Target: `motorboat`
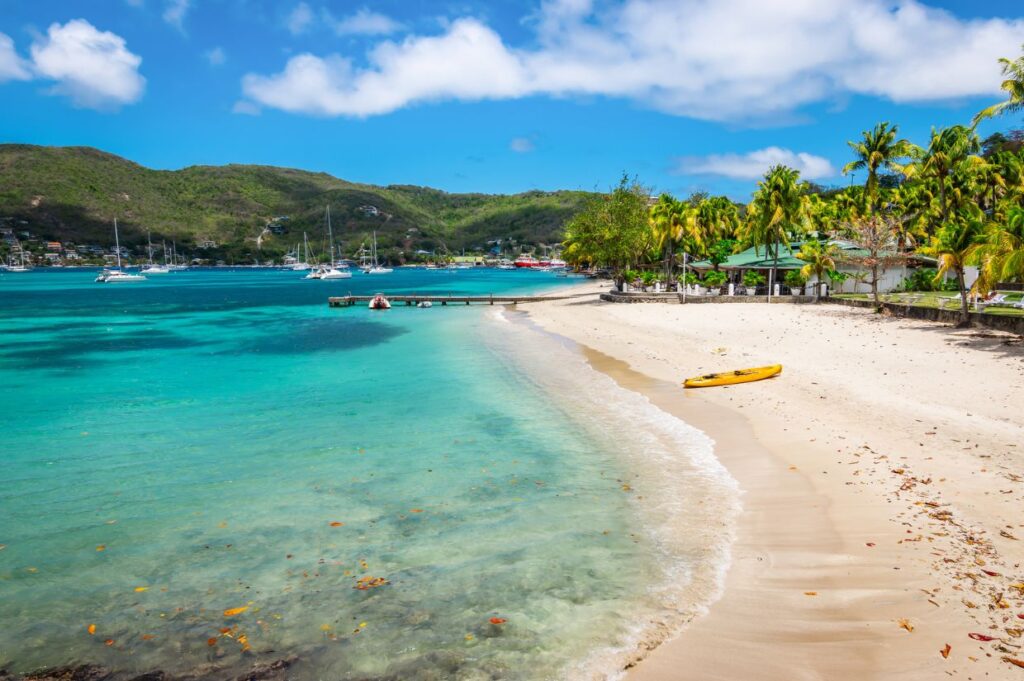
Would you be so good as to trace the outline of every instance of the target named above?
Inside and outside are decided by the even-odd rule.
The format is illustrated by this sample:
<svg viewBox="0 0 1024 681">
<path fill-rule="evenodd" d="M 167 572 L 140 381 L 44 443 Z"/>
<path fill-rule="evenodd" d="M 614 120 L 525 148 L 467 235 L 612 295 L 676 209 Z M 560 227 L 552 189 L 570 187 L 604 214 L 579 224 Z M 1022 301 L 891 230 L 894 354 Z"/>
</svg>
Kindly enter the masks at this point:
<svg viewBox="0 0 1024 681">
<path fill-rule="evenodd" d="M 425 301 L 420 301 L 417 305 L 417 307 L 422 308 L 431 308 L 433 304 L 432 303 L 432 302 L 428 300 L 423 300 Z"/>
<path fill-rule="evenodd" d="M 373 310 L 387 310 L 391 308 L 391 304 L 382 293 L 377 293 L 370 301 L 368 307 Z"/>
<path fill-rule="evenodd" d="M 538 260 L 532 256 L 524 254 L 519 256 L 513 263 L 516 268 L 531 268 L 538 267 L 540 264 Z"/>
<path fill-rule="evenodd" d="M 131 274 L 122 270 L 117 223 L 116 217 L 114 220 L 115 244 L 115 251 L 117 259 L 117 268 L 112 270 L 105 269 L 96 277 L 95 282 L 100 283 L 130 283 L 146 281 L 146 277 L 140 274 Z"/>
<path fill-rule="evenodd" d="M 500 259 L 497 265 L 497 269 L 504 270 L 512 270 L 517 269 L 515 265 L 511 260 L 505 259 Z"/>
</svg>

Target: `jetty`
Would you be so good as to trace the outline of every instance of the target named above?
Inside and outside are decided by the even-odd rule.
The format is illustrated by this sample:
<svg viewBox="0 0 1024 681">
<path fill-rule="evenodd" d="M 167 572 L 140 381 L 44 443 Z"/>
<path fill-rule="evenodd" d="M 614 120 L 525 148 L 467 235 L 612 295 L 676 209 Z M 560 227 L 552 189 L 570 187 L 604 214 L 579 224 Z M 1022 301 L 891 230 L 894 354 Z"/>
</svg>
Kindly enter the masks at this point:
<svg viewBox="0 0 1024 681">
<path fill-rule="evenodd" d="M 497 304 L 502 305 L 570 299 L 584 297 L 594 297 L 595 293 L 554 295 L 495 295 L 429 294 L 385 294 L 384 295 L 392 305 L 398 305 L 415 306 L 422 302 L 444 305 Z M 366 304 L 373 299 L 375 295 L 348 295 L 328 297 L 328 303 L 329 307 L 351 307 L 361 303 Z"/>
</svg>

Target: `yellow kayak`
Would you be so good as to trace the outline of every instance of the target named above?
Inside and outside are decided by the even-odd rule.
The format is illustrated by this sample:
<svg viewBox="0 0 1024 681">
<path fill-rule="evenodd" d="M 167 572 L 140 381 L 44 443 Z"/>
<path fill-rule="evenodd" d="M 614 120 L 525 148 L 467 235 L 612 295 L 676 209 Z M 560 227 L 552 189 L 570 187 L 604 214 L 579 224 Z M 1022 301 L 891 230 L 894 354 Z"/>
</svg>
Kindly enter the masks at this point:
<svg viewBox="0 0 1024 681">
<path fill-rule="evenodd" d="M 683 387 L 690 388 L 707 387 L 729 385 L 763 380 L 780 374 L 782 370 L 782 365 L 776 365 L 744 369 L 728 372 L 705 375 L 686 379 L 683 383 Z"/>
</svg>

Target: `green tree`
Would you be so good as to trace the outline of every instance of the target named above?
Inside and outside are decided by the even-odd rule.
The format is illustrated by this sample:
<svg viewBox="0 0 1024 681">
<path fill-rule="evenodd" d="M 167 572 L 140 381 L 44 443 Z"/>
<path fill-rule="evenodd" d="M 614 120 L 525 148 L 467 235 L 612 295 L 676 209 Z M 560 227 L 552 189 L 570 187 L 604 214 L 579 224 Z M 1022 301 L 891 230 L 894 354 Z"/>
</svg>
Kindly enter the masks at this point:
<svg viewBox="0 0 1024 681">
<path fill-rule="evenodd" d="M 969 325 L 968 291 L 965 280 L 965 267 L 975 259 L 977 251 L 985 234 L 985 225 L 977 215 L 967 215 L 948 222 L 938 231 L 925 251 L 938 257 L 939 265 L 936 281 L 941 280 L 949 271 L 955 274 L 959 292 L 961 305 L 960 325 Z"/>
<path fill-rule="evenodd" d="M 564 254 L 574 263 L 585 262 L 611 267 L 615 272 L 617 282 L 621 283 L 623 270 L 638 265 L 641 260 L 655 245 L 654 235 L 649 223 L 648 190 L 635 179 L 623 174 L 618 185 L 608 193 L 592 197 L 586 203 L 583 209 L 565 224 Z"/>
<path fill-rule="evenodd" d="M 1009 210 L 1005 227 L 997 223 L 990 224 L 982 242 L 975 251 L 971 262 L 979 265 L 980 276 L 977 285 L 978 289 L 985 292 L 992 289 L 1000 282 L 1024 281 L 1024 206 L 1014 206 Z"/>
<path fill-rule="evenodd" d="M 767 254 L 773 258 L 772 280 L 777 282 L 777 265 L 780 247 L 790 248 L 788 233 L 798 230 L 805 219 L 805 199 L 800 188 L 798 171 L 782 165 L 771 167 L 760 182 L 747 212 L 747 219 L 741 230 L 741 240 L 746 245 L 753 246 L 757 254 L 759 247 L 764 247 Z"/>
<path fill-rule="evenodd" d="M 820 299 L 820 289 L 828 272 L 836 269 L 835 259 L 839 249 L 837 245 L 831 242 L 805 241 L 796 257 L 806 263 L 800 270 L 801 274 L 808 279 L 813 276 L 817 279 L 815 283 L 815 299 Z"/>
<path fill-rule="evenodd" d="M 657 202 L 650 210 L 650 224 L 653 231 L 655 243 L 664 255 L 665 280 L 671 283 L 672 279 L 675 252 L 675 247 L 680 244 L 701 244 L 701 237 L 695 228 L 689 205 L 685 202 L 679 201 L 667 194 L 662 194 Z"/>
<path fill-rule="evenodd" d="M 862 132 L 862 140 L 857 142 L 849 141 L 848 144 L 854 152 L 855 159 L 843 167 L 843 175 L 856 171 L 866 170 L 865 197 L 868 211 L 874 211 L 878 209 L 879 182 L 878 177 L 880 169 L 895 171 L 902 171 L 902 166 L 899 161 L 911 155 L 913 147 L 905 139 L 897 139 L 898 127 L 887 122 L 881 122 L 871 130 Z"/>
<path fill-rule="evenodd" d="M 1008 96 L 1007 100 L 998 103 L 984 109 L 976 115 L 973 121 L 974 127 L 983 120 L 1009 113 L 1014 113 L 1024 110 L 1024 55 L 1014 60 L 1003 58 L 999 59 L 999 63 L 1002 67 L 1002 72 L 1005 78 L 1001 85 L 1001 89 L 1005 91 Z"/>
</svg>

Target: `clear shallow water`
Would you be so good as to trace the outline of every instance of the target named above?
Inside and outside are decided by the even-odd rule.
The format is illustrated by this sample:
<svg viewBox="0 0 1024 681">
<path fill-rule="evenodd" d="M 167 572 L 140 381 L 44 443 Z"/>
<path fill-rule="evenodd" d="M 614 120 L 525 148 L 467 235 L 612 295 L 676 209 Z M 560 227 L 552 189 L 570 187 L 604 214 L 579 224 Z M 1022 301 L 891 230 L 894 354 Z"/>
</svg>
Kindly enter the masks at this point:
<svg viewBox="0 0 1024 681">
<path fill-rule="evenodd" d="M 212 663 L 224 677 L 260 662 L 295 656 L 294 678 L 552 678 L 589 673 L 654 622 L 696 606 L 712 586 L 697 583 L 712 546 L 697 531 L 685 540 L 662 531 L 705 499 L 721 473 L 706 461 L 670 461 L 649 483 L 632 471 L 630 456 L 673 451 L 681 442 L 709 456 L 709 444 L 677 422 L 646 423 L 643 436 L 622 441 L 623 426 L 601 405 L 613 387 L 598 383 L 559 400 L 560 388 L 579 380 L 583 362 L 550 339 L 504 320 L 489 307 L 397 308 L 387 313 L 325 307 L 326 294 L 414 290 L 477 293 L 538 290 L 560 284 L 550 273 L 409 271 L 337 282 L 305 282 L 295 273 L 261 270 L 179 272 L 136 285 L 98 286 L 84 270 L 0 275 L 0 418 L 4 445 L 0 459 L 0 668 L 19 670 L 89 661 L 118 670 L 188 672 Z M 376 577 L 389 583 L 360 591 L 358 580 Z M 249 608 L 228 618 L 224 610 Z"/>
</svg>

